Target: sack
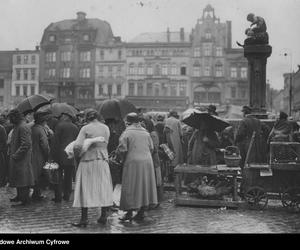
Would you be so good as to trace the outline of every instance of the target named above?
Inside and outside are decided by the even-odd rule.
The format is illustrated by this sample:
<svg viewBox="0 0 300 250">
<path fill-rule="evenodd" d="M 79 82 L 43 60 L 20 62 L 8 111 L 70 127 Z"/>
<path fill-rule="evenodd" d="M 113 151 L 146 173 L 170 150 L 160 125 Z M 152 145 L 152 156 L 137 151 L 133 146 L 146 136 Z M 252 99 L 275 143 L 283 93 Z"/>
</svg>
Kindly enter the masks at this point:
<svg viewBox="0 0 300 250">
<path fill-rule="evenodd" d="M 58 184 L 59 182 L 59 171 L 58 173 L 59 165 L 57 163 L 53 162 L 46 162 L 45 166 L 43 168 L 44 174 L 47 180 L 50 184 Z"/>
<path fill-rule="evenodd" d="M 115 151 L 114 151 L 110 154 L 109 159 L 109 163 L 110 171 L 112 179 L 113 185 L 120 184 L 122 183 L 122 175 L 123 165 L 118 159 L 117 155 Z"/>
<path fill-rule="evenodd" d="M 175 158 L 175 153 L 171 150 L 170 149 L 167 144 L 161 144 L 160 146 L 163 150 L 166 155 L 170 161 L 173 161 Z"/>
</svg>

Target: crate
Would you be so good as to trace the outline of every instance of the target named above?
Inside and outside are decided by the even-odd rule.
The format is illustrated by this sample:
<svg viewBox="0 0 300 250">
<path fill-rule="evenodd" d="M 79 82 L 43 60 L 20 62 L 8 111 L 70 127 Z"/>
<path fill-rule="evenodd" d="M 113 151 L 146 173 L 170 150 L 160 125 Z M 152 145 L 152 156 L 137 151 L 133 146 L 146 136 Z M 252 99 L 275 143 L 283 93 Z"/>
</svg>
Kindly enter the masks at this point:
<svg viewBox="0 0 300 250">
<path fill-rule="evenodd" d="M 241 159 L 240 152 L 238 148 L 238 147 L 233 146 L 229 146 L 225 148 L 224 156 L 225 164 L 229 167 L 238 167 L 240 163 Z"/>
<path fill-rule="evenodd" d="M 293 162 L 298 163 L 300 162 L 300 143 L 296 142 L 271 142 L 270 145 L 270 164 L 276 163 L 289 163 Z"/>
</svg>

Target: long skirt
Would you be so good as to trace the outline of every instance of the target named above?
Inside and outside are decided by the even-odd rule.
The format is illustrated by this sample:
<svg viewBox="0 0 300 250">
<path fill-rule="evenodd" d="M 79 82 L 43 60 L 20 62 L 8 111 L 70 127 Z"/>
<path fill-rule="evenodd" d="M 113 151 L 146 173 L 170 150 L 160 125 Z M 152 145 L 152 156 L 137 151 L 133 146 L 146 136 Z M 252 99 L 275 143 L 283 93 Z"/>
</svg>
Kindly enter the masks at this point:
<svg viewBox="0 0 300 250">
<path fill-rule="evenodd" d="M 141 208 L 156 204 L 158 203 L 157 198 L 157 192 L 155 174 L 152 159 L 148 160 L 142 161 L 136 161 L 132 160 L 124 164 L 122 179 L 122 184 L 120 204 L 120 209 L 126 211 L 131 210 L 137 210 Z"/>
<path fill-rule="evenodd" d="M 77 170 L 76 177 L 75 189 L 74 194 L 74 200 L 73 207 L 84 207 L 88 208 L 93 207 L 105 207 L 113 205 L 113 189 L 111 176 L 109 166 L 106 161 L 96 159 L 96 160 L 80 162 Z"/>
</svg>

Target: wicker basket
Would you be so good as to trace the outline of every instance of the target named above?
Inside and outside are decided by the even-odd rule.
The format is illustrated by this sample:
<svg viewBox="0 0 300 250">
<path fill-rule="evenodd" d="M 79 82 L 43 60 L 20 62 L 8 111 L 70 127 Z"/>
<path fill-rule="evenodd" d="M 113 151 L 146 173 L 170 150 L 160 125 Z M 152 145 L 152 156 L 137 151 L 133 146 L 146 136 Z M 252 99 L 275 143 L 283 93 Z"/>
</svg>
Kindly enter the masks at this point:
<svg viewBox="0 0 300 250">
<path fill-rule="evenodd" d="M 229 146 L 225 148 L 224 156 L 225 164 L 229 167 L 238 167 L 240 163 L 241 159 L 240 152 L 238 148 L 234 146 Z"/>
</svg>

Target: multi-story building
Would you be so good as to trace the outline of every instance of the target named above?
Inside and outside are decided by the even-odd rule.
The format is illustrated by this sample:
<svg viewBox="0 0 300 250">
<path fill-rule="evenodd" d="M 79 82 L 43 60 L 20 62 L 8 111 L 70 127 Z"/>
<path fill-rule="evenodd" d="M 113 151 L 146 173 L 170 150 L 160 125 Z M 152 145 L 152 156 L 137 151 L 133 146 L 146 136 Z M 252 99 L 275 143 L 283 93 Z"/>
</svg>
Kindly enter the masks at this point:
<svg viewBox="0 0 300 250">
<path fill-rule="evenodd" d="M 298 65 L 298 69 L 294 74 L 293 72 L 292 81 L 292 101 L 294 117 L 298 120 L 300 119 L 300 65 Z"/>
<path fill-rule="evenodd" d="M 184 109 L 188 108 L 190 91 L 189 84 L 189 75 L 188 68 L 190 57 L 190 50 L 191 44 L 189 40 L 189 34 L 182 29 L 178 32 L 170 32 L 169 29 L 165 32 L 159 33 L 144 33 L 138 36 L 130 42 L 126 44 L 127 56 L 127 85 L 126 98 L 138 106 L 148 110 L 155 109 L 163 110 L 176 109 Z"/>
<path fill-rule="evenodd" d="M 12 79 L 11 90 L 12 100 L 15 105 L 23 99 L 28 96 L 39 93 L 39 48 L 37 45 L 36 50 L 17 50 L 13 52 L 12 69 Z"/>
<path fill-rule="evenodd" d="M 221 23 L 219 18 L 215 16 L 214 10 L 209 4 L 203 11 L 202 16 L 197 22 L 195 27 L 190 34 L 185 32 L 182 27 L 179 32 L 170 32 L 170 31 L 159 33 L 143 33 L 128 43 L 126 44 L 127 56 L 127 88 L 126 97 L 136 105 L 149 109 L 163 109 L 167 110 L 171 108 L 179 109 L 183 110 L 189 106 L 194 106 L 214 104 L 218 106 L 227 104 L 242 105 L 248 104 L 249 100 L 247 61 L 243 54 L 243 49 L 236 48 L 232 48 L 232 43 L 231 22 Z"/>
<path fill-rule="evenodd" d="M 74 105 L 80 108 L 90 107 L 95 105 L 95 65 L 96 47 L 113 44 L 115 40 L 109 23 L 95 18 L 87 19 L 85 12 L 77 12 L 77 19 L 72 19 L 51 23 L 45 30 L 41 41 L 40 62 L 40 93 L 44 93 L 49 95 L 53 95 L 59 102 L 66 102 Z"/>
<path fill-rule="evenodd" d="M 124 44 L 122 43 L 120 38 L 116 38 L 114 42 L 108 45 L 96 47 L 95 78 L 95 96 L 96 104 L 106 99 L 115 98 L 125 98 L 126 76 L 126 57 Z"/>
<path fill-rule="evenodd" d="M 6 109 L 9 109 L 13 107 L 13 104 L 11 98 L 11 91 L 12 71 L 12 51 L 0 51 L 0 111 L 2 111 Z"/>
</svg>

